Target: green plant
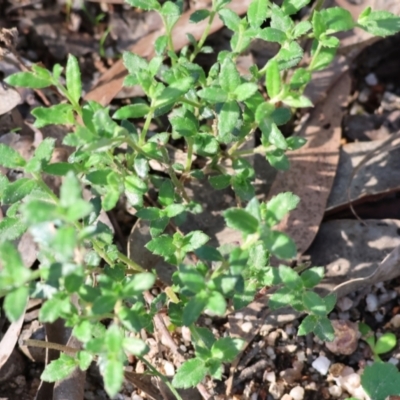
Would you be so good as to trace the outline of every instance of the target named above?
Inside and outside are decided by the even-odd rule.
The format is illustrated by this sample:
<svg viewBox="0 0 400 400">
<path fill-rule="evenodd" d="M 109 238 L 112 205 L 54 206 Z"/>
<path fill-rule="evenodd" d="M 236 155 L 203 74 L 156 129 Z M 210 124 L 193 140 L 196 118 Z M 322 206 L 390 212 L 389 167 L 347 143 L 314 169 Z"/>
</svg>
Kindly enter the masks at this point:
<svg viewBox="0 0 400 400">
<path fill-rule="evenodd" d="M 365 368 L 361 377 L 361 384 L 368 395 L 375 400 L 384 400 L 391 395 L 400 395 L 400 374 L 397 368 L 393 364 L 381 361 L 380 355 L 393 350 L 397 343 L 396 335 L 390 332 L 387 332 L 382 335 L 376 340 L 375 336 L 371 328 L 366 323 L 360 323 L 359 328 L 362 338 L 370 347 L 373 355 L 374 363 L 366 367 Z"/>
<path fill-rule="evenodd" d="M 270 255 L 289 260 L 297 255 L 295 243 L 285 234 L 273 229 L 286 214 L 296 207 L 299 198 L 290 193 L 282 193 L 267 202 L 260 202 L 255 196 L 253 166 L 246 158 L 261 153 L 271 165 L 279 169 L 290 168 L 285 151 L 299 149 L 305 140 L 296 136 L 284 137 L 279 128 L 291 119 L 296 108 L 311 106 L 311 101 L 302 94 L 314 71 L 325 68 L 335 56 L 340 41 L 333 34 L 358 26 L 382 37 L 400 30 L 400 19 L 389 13 L 365 10 L 356 23 L 349 12 L 341 8 L 315 9 L 309 19 L 296 23 L 292 17 L 311 0 L 285 0 L 281 7 L 264 0 L 253 0 L 246 17 L 241 18 L 228 8 L 229 0 L 213 0 L 211 10 L 197 10 L 190 19 L 195 23 L 208 18 L 208 24 L 199 42 L 190 36 L 190 44 L 176 54 L 173 49 L 172 31 L 181 14 L 183 1 L 159 3 L 155 0 L 128 0 L 129 5 L 159 11 L 167 32 L 155 42 L 156 56 L 149 61 L 129 52 L 123 55 L 129 74 L 124 85 L 141 85 L 146 97 L 117 110 L 111 117 L 108 109 L 93 101 L 82 103 L 80 73 L 76 57 L 69 56 L 65 72 L 65 85 L 61 82 L 62 66 L 56 65 L 51 72 L 37 65 L 28 72 L 15 73 L 6 80 L 11 85 L 41 89 L 52 85 L 65 97 L 66 102 L 48 107 L 38 107 L 33 112 L 36 127 L 57 124 L 69 126 L 70 132 L 63 142 L 74 149 L 67 162 L 51 162 L 55 141 L 47 137 L 38 147 L 30 160 L 25 160 L 13 149 L 0 144 L 0 165 L 22 171 L 25 176 L 11 183 L 5 176 L 0 177 L 1 203 L 9 206 L 6 217 L 0 222 L 0 289 L 7 317 L 13 322 L 22 314 L 28 297 L 45 299 L 38 318 L 46 323 L 62 317 L 84 347 L 73 356 L 64 354 L 46 367 L 41 379 L 55 381 L 69 374 L 77 366 L 85 370 L 94 359 L 99 364 L 109 396 L 115 395 L 121 387 L 126 353 L 133 354 L 147 365 L 150 373 L 160 375 L 179 399 L 176 388 L 190 387 L 200 383 L 206 375 L 221 379 L 223 363 L 234 359 L 243 347 L 242 339 L 216 338 L 210 330 L 197 324 L 198 318 L 204 312 L 222 316 L 229 310 L 241 308 L 251 302 L 259 289 L 268 286 L 278 286 L 269 303 L 272 308 L 290 305 L 307 314 L 300 327 L 299 334 L 314 332 L 323 340 L 333 340 L 333 329 L 327 317 L 336 302 L 333 295 L 322 298 L 311 290 L 323 278 L 323 268 L 315 267 L 300 273 L 284 265 L 275 268 L 269 265 Z M 123 254 L 114 243 L 112 231 L 98 219 L 101 210 L 112 210 L 123 195 L 137 211 L 136 216 L 148 222 L 152 238 L 145 247 L 176 267 L 172 286 L 166 288 L 152 301 L 147 294 L 157 277 Z M 171 219 L 177 225 L 189 213 L 201 213 L 202 207 L 189 196 L 184 183 L 193 180 L 208 180 L 215 190 L 232 187 L 238 205 L 223 212 L 226 226 L 241 232 L 242 243 L 217 248 L 208 245 L 209 237 L 200 231 L 165 233 Z M 171 321 L 170 331 L 182 325 L 190 327 L 195 357 L 181 364 L 171 384 L 144 358 L 149 349 L 137 334 L 143 329 L 151 332 L 160 307 L 165 307 Z M 205 45 L 213 19 L 218 15 L 234 33 L 231 40 L 232 51 L 219 52 L 216 63 L 207 72 L 195 62 L 199 53 L 213 51 Z M 255 38 L 280 43 L 279 53 L 260 69 L 252 65 L 249 78 L 240 76 L 235 64 L 236 58 Z M 28 229 L 38 244 L 40 267 L 36 270 L 26 269 L 16 249 L 11 243 Z M 166 149 L 170 138 L 180 141 L 187 150 L 185 164 L 173 163 Z M 304 53 L 298 42 L 304 38 L 313 39 L 309 66 L 300 66 Z M 63 181 L 57 196 L 46 183 L 43 174 L 62 176 Z M 261 133 L 261 145 L 249 150 L 241 148 L 256 131 Z M 164 176 L 152 174 L 150 164 L 154 160 L 164 165 Z M 82 186 L 91 187 L 92 199 L 86 202 L 82 197 Z M 167 115 L 171 129 L 167 133 L 157 117 Z M 193 167 L 194 153 L 206 160 L 204 167 Z M 143 199 L 150 189 L 157 194 L 151 206 Z M 151 122 L 158 124 L 158 132 L 150 136 Z M 137 123 L 142 118 L 144 122 L 140 130 Z"/>
</svg>

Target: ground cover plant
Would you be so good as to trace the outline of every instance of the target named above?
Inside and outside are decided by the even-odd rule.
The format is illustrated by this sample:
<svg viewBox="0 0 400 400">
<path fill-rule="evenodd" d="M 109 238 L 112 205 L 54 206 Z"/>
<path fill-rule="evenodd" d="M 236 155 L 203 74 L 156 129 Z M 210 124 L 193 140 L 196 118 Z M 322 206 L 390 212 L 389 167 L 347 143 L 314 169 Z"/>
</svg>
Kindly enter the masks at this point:
<svg viewBox="0 0 400 400">
<path fill-rule="evenodd" d="M 8 206 L 7 215 L 0 223 L 0 257 L 3 267 L 0 273 L 0 295 L 5 296 L 4 307 L 10 321 L 18 320 L 29 297 L 45 299 L 39 315 L 42 322 L 52 322 L 62 317 L 84 347 L 72 355 L 67 352 L 46 367 L 41 379 L 49 381 L 61 380 L 78 366 L 85 371 L 93 360 L 99 364 L 109 396 L 115 395 L 121 387 L 128 353 L 143 361 L 151 373 L 161 377 L 179 399 L 176 389 L 198 385 L 207 375 L 220 380 L 224 363 L 232 361 L 239 353 L 243 344 L 239 338 L 216 338 L 211 331 L 197 323 L 201 314 L 224 316 L 228 311 L 240 309 L 252 301 L 258 290 L 266 286 L 278 286 L 269 303 L 271 309 L 289 305 L 307 314 L 300 326 L 298 335 L 314 332 L 322 340 L 333 340 L 333 329 L 327 316 L 336 303 L 333 295 L 322 298 L 311 289 L 323 278 L 323 267 L 295 270 L 287 266 L 271 267 L 270 256 L 285 260 L 296 258 L 296 245 L 287 235 L 272 228 L 302 200 L 290 193 L 282 193 L 267 202 L 260 202 L 255 196 L 253 167 L 247 157 L 260 153 L 276 169 L 291 168 L 284 152 L 300 148 L 305 140 L 295 136 L 285 137 L 279 128 L 292 118 L 296 109 L 313 106 L 303 93 L 314 72 L 328 66 L 334 58 L 339 45 L 336 33 L 359 27 L 375 35 L 386 36 L 400 30 L 400 19 L 389 13 L 366 9 L 355 22 L 349 12 L 340 8 L 323 9 L 318 1 L 309 18 L 296 23 L 294 17 L 310 0 L 285 0 L 281 6 L 262 0 L 252 1 L 246 17 L 241 18 L 228 8 L 229 0 L 213 0 L 211 10 L 198 10 L 192 16 L 193 24 L 207 18 L 210 25 L 217 14 L 232 32 L 231 51 L 220 52 L 214 65 L 207 72 L 196 63 L 196 55 L 214 51 L 205 45 L 209 27 L 198 42 L 194 40 L 178 54 L 173 51 L 172 31 L 181 14 L 182 2 L 129 0 L 129 5 L 159 12 L 165 26 L 165 34 L 155 42 L 156 56 L 149 61 L 127 51 L 123 57 L 129 73 L 124 85 L 141 85 L 146 97 L 119 109 L 111 117 L 108 109 L 95 102 L 83 102 L 79 67 L 76 57 L 69 56 L 64 76 L 59 64 L 49 71 L 38 65 L 8 78 L 9 85 L 36 88 L 55 87 L 65 98 L 65 102 L 49 107 L 38 107 L 33 111 L 38 129 L 50 124 L 67 125 L 71 133 L 64 138 L 64 144 L 74 149 L 67 162 L 51 162 L 54 140 L 45 138 L 29 161 L 8 146 L 0 145 L 0 162 L 2 166 L 23 172 L 25 176 L 12 182 L 2 175 L 0 182 L 1 203 Z M 125 196 L 139 218 L 148 222 L 152 238 L 145 247 L 176 267 L 171 286 L 162 286 L 161 294 L 149 301 L 148 291 L 156 284 L 157 276 L 129 258 L 114 244 L 112 231 L 98 219 L 100 212 L 113 209 L 121 196 Z M 224 211 L 225 225 L 242 233 L 243 242 L 217 248 L 208 244 L 209 238 L 201 231 L 166 233 L 171 220 L 178 227 L 188 213 L 202 213 L 202 206 L 190 197 L 185 185 L 192 180 L 208 180 L 216 191 L 229 187 L 235 192 L 237 206 Z M 153 319 L 162 307 L 166 308 L 171 322 L 170 331 L 183 325 L 189 327 L 196 356 L 182 363 L 171 383 L 145 359 L 149 347 L 137 334 L 143 329 L 153 332 Z M 281 50 L 263 67 L 252 66 L 248 78 L 239 74 L 234 60 L 256 39 L 278 43 Z M 15 247 L 10 243 L 28 229 L 38 243 L 40 267 L 32 271 L 25 268 Z M 179 141 L 186 150 L 185 163 L 172 163 L 167 150 L 170 139 Z M 63 182 L 57 194 L 46 184 L 45 175 L 63 176 Z M 313 41 L 309 62 L 304 64 L 305 55 L 301 44 L 306 38 Z M 260 145 L 253 149 L 242 148 L 255 133 L 260 133 Z M 154 174 L 150 165 L 154 160 L 164 167 L 164 174 Z M 205 159 L 203 168 L 193 167 L 194 154 Z M 91 187 L 91 201 L 83 200 L 82 187 Z M 161 125 L 161 117 L 167 117 L 170 128 Z M 149 130 L 152 123 L 160 128 L 156 133 Z"/>
</svg>

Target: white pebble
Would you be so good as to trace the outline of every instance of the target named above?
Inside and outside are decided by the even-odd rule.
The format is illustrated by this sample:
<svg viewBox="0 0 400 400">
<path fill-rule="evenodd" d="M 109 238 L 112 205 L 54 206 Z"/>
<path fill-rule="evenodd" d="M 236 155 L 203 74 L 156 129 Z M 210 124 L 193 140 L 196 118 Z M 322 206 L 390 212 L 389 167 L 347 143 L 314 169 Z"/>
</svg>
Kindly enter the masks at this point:
<svg viewBox="0 0 400 400">
<path fill-rule="evenodd" d="M 390 321 L 390 324 L 395 328 L 399 328 L 400 326 L 400 314 L 396 314 L 395 317 L 394 315 Z"/>
<path fill-rule="evenodd" d="M 345 296 L 338 300 L 336 305 L 342 313 L 343 312 L 350 310 L 353 306 L 353 302 L 349 297 Z"/>
<path fill-rule="evenodd" d="M 184 326 L 180 329 L 182 329 L 182 337 L 185 342 L 191 342 L 191 333 L 189 328 L 185 326 Z"/>
<path fill-rule="evenodd" d="M 322 375 L 326 375 L 329 369 L 331 362 L 329 359 L 323 356 L 320 356 L 313 361 L 312 366 L 315 370 L 316 370 Z"/>
<path fill-rule="evenodd" d="M 304 351 L 298 351 L 296 354 L 298 361 L 302 362 L 306 361 L 306 356 Z"/>
<path fill-rule="evenodd" d="M 378 80 L 375 74 L 373 73 L 369 73 L 365 78 L 365 82 L 370 86 L 374 86 L 378 84 Z"/>
<path fill-rule="evenodd" d="M 297 387 L 292 388 L 290 392 L 289 393 L 293 400 L 302 400 L 304 397 L 305 392 L 304 388 L 300 386 L 295 386 Z"/>
<path fill-rule="evenodd" d="M 369 88 L 364 88 L 364 89 L 360 91 L 358 98 L 359 102 L 361 103 L 365 103 L 369 100 L 370 92 Z"/>
<path fill-rule="evenodd" d="M 268 356 L 269 356 L 271 360 L 274 360 L 276 358 L 275 351 L 272 347 L 268 346 L 266 349 L 266 352 Z"/>
<path fill-rule="evenodd" d="M 250 400 L 257 400 L 258 398 L 258 394 L 255 392 L 251 395 Z"/>
<path fill-rule="evenodd" d="M 175 372 L 175 368 L 173 364 L 172 363 L 168 361 L 164 361 L 164 366 L 163 364 L 165 375 L 168 376 L 174 376 Z"/>
<path fill-rule="evenodd" d="M 243 323 L 241 327 L 243 332 L 248 333 L 253 329 L 253 323 L 251 322 L 247 322 Z"/>
<path fill-rule="evenodd" d="M 367 305 L 366 306 L 367 311 L 372 312 L 376 311 L 378 308 L 379 304 L 377 296 L 373 293 L 371 293 L 367 295 L 366 300 Z"/>
<path fill-rule="evenodd" d="M 293 344 L 289 344 L 285 346 L 286 351 L 290 353 L 292 353 L 296 351 L 298 346 Z"/>
<path fill-rule="evenodd" d="M 271 372 L 266 372 L 264 375 L 265 380 L 269 382 L 274 383 L 276 382 L 276 375 L 274 371 L 269 371 Z"/>
<path fill-rule="evenodd" d="M 336 385 L 332 385 L 334 386 L 330 386 L 328 389 L 329 392 L 332 397 L 340 397 L 342 395 L 342 391 L 343 392 L 341 387 Z"/>
<path fill-rule="evenodd" d="M 182 351 L 184 353 L 188 352 L 187 351 L 187 347 L 186 346 L 182 344 L 182 345 L 179 346 L 179 347 Z"/>
<path fill-rule="evenodd" d="M 293 400 L 292 396 L 291 396 L 288 394 L 284 394 L 282 398 L 280 399 L 283 400 Z"/>
<path fill-rule="evenodd" d="M 131 399 L 132 400 L 142 400 L 144 399 L 140 396 L 136 394 L 132 394 Z"/>
<path fill-rule="evenodd" d="M 381 322 L 383 321 L 385 316 L 380 312 L 378 312 L 374 314 L 375 320 L 380 323 Z"/>
</svg>

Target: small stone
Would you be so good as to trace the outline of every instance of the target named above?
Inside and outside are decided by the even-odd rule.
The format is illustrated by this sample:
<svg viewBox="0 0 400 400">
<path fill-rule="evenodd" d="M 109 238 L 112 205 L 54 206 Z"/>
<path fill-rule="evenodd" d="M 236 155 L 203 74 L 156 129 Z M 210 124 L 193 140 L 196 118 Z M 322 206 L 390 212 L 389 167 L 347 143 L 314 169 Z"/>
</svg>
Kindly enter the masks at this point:
<svg viewBox="0 0 400 400">
<path fill-rule="evenodd" d="M 132 400 L 142 400 L 144 399 L 140 396 L 136 394 L 132 394 L 131 399 Z"/>
<path fill-rule="evenodd" d="M 304 351 L 298 351 L 296 354 L 298 361 L 302 362 L 306 361 L 306 356 Z"/>
<path fill-rule="evenodd" d="M 270 346 L 274 346 L 276 341 L 277 340 L 279 336 L 279 332 L 277 331 L 273 331 L 269 333 L 266 338 L 267 344 Z"/>
<path fill-rule="evenodd" d="M 170 362 L 168 361 L 164 361 L 164 366 L 163 364 L 165 374 L 166 376 L 170 376 L 171 377 L 175 375 L 175 369 L 174 365 Z"/>
<path fill-rule="evenodd" d="M 270 346 L 269 345 L 266 349 L 266 351 L 267 355 L 271 357 L 275 357 L 275 350 Z"/>
<path fill-rule="evenodd" d="M 341 396 L 343 392 L 341 387 L 336 385 L 332 385 L 334 386 L 330 386 L 328 389 L 329 392 L 332 397 L 339 397 Z"/>
<path fill-rule="evenodd" d="M 345 296 L 338 300 L 336 305 L 342 313 L 343 312 L 350 310 L 353 306 L 354 303 L 353 302 L 349 297 Z"/>
<path fill-rule="evenodd" d="M 89 391 L 85 392 L 84 393 L 84 399 L 87 400 L 94 400 L 95 398 L 95 396 L 93 392 Z"/>
<path fill-rule="evenodd" d="M 366 307 L 367 311 L 372 312 L 376 311 L 378 308 L 379 304 L 377 296 L 373 293 L 371 293 L 367 295 L 366 300 Z"/>
<path fill-rule="evenodd" d="M 187 347 L 184 345 L 180 345 L 179 348 L 183 351 L 181 352 L 186 353 L 187 351 Z"/>
<path fill-rule="evenodd" d="M 294 353 L 297 349 L 298 346 L 293 344 L 289 344 L 285 346 L 286 351 L 289 353 Z"/>
<path fill-rule="evenodd" d="M 335 339 L 331 342 L 325 342 L 325 345 L 332 353 L 337 354 L 349 355 L 353 353 L 356 349 L 358 344 L 358 340 L 361 335 L 358 328 L 358 324 L 347 320 L 331 320 L 335 333 Z"/>
<path fill-rule="evenodd" d="M 369 73 L 365 78 L 365 82 L 370 86 L 374 86 L 378 84 L 378 80 L 375 74 L 373 73 Z"/>
<path fill-rule="evenodd" d="M 400 328 L 400 314 L 395 314 L 397 315 L 393 316 L 391 320 L 390 319 L 390 324 L 395 328 Z"/>
<path fill-rule="evenodd" d="M 282 398 L 285 389 L 283 383 L 281 382 L 273 382 L 269 387 L 269 392 L 273 398 L 277 400 Z"/>
<path fill-rule="evenodd" d="M 241 326 L 241 328 L 243 332 L 248 333 L 253 329 L 253 323 L 251 322 L 244 322 Z"/>
<path fill-rule="evenodd" d="M 293 400 L 292 396 L 291 396 L 288 394 L 284 394 L 281 399 L 282 400 Z"/>
<path fill-rule="evenodd" d="M 267 382 L 275 383 L 276 381 L 276 375 L 274 371 L 269 371 L 264 374 L 264 380 L 269 381 Z"/>
<path fill-rule="evenodd" d="M 250 397 L 250 400 L 258 400 L 258 395 L 255 391 Z"/>
<path fill-rule="evenodd" d="M 321 356 L 313 360 L 312 367 L 322 375 L 326 375 L 330 366 L 331 362 L 327 357 Z"/>
<path fill-rule="evenodd" d="M 295 386 L 297 387 L 292 388 L 289 394 L 293 399 L 294 400 L 302 400 L 304 397 L 305 392 L 304 388 L 300 386 Z"/>
<path fill-rule="evenodd" d="M 385 316 L 382 313 L 378 312 L 374 315 L 376 321 L 379 323 L 380 323 L 384 320 Z"/>
<path fill-rule="evenodd" d="M 182 337 L 185 342 L 191 342 L 191 333 L 189 328 L 185 326 L 184 325 L 181 329 Z"/>
</svg>

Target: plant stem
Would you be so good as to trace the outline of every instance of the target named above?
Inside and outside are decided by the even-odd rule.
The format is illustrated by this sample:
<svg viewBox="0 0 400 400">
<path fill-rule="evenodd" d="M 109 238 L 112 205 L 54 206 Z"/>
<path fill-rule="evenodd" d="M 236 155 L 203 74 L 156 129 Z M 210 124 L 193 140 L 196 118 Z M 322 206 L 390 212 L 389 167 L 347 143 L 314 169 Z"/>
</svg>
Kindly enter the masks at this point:
<svg viewBox="0 0 400 400">
<path fill-rule="evenodd" d="M 60 343 L 49 342 L 33 339 L 25 339 L 27 340 L 23 340 L 23 345 L 28 346 L 42 348 L 56 350 L 61 351 L 66 353 L 70 353 L 74 354 L 80 351 L 80 349 L 67 346 L 59 344 Z"/>
<path fill-rule="evenodd" d="M 188 138 L 186 139 L 187 145 L 187 155 L 185 168 L 184 172 L 187 174 L 189 174 L 191 169 L 193 156 L 193 140 L 192 138 Z"/>
<path fill-rule="evenodd" d="M 211 27 L 211 26 L 216 15 L 216 11 L 212 10 L 214 11 L 211 11 L 207 25 L 194 51 L 191 55 L 190 57 L 190 61 L 192 62 L 201 50 L 209 34 Z"/>
<path fill-rule="evenodd" d="M 134 261 L 122 253 L 120 252 L 118 252 L 118 258 L 126 264 L 133 270 L 139 272 L 146 272 L 146 270 Z"/>
<path fill-rule="evenodd" d="M 310 64 L 307 69 L 308 71 L 312 72 L 314 68 L 315 62 L 318 56 L 321 51 L 323 46 L 322 46 L 321 42 L 318 42 L 318 45 L 316 50 L 314 54 Z"/>
<path fill-rule="evenodd" d="M 139 137 L 139 141 L 138 146 L 140 147 L 144 145 L 146 136 L 151 122 L 153 118 L 154 111 L 152 105 L 151 108 L 148 114 L 147 115 L 145 122 Z"/>
<path fill-rule="evenodd" d="M 179 393 L 177 391 L 173 386 L 169 380 L 155 368 L 151 365 L 151 363 L 147 361 L 144 357 L 138 357 L 149 369 L 152 375 L 157 376 L 165 383 L 174 395 L 178 400 L 183 400 Z"/>
<path fill-rule="evenodd" d="M 172 181 L 175 186 L 179 189 L 180 193 L 184 200 L 188 203 L 190 203 L 190 199 L 185 190 L 184 186 L 177 177 L 174 170 L 173 170 L 172 166 L 169 165 L 167 169 L 168 174 L 169 174 Z"/>
</svg>

